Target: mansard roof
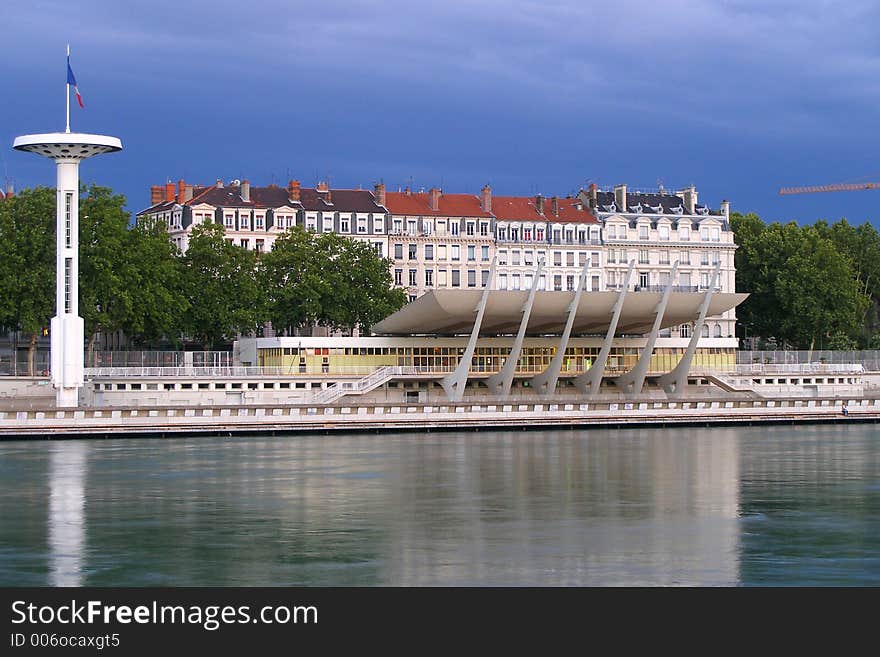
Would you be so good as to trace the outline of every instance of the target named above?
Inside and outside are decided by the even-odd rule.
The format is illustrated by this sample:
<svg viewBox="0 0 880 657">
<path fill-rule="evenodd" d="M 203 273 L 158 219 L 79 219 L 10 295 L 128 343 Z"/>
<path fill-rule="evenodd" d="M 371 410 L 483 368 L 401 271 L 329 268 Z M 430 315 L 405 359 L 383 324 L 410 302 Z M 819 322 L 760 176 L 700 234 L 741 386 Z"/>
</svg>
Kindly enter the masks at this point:
<svg viewBox="0 0 880 657">
<path fill-rule="evenodd" d="M 333 189 L 326 191 L 309 188 L 302 188 L 300 197 L 303 208 L 310 211 L 339 212 L 384 213 L 386 209 L 377 203 L 371 191 L 367 190 Z"/>
<path fill-rule="evenodd" d="M 597 211 L 602 212 L 635 213 L 648 215 L 652 214 L 679 215 L 685 213 L 683 198 L 673 194 L 646 193 L 636 192 L 627 192 L 627 203 L 629 207 L 625 209 L 616 207 L 615 196 L 614 192 L 600 191 L 597 194 Z M 695 204 L 695 214 L 717 215 L 721 214 L 719 210 L 711 210 L 703 205 Z M 615 210 L 608 209 L 614 204 Z"/>
</svg>

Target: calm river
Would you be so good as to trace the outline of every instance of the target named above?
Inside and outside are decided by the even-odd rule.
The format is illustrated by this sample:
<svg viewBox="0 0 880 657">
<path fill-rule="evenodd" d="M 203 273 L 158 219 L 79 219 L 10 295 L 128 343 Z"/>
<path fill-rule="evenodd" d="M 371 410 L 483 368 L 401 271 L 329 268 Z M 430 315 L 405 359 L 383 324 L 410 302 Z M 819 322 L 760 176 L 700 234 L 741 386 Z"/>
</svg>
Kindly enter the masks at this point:
<svg viewBox="0 0 880 657">
<path fill-rule="evenodd" d="M 557 586 L 642 585 L 880 585 L 880 427 L 870 425 L 408 434 L 17 442 L 0 443 L 0 585 L 129 586 L 228 585 Z"/>
</svg>

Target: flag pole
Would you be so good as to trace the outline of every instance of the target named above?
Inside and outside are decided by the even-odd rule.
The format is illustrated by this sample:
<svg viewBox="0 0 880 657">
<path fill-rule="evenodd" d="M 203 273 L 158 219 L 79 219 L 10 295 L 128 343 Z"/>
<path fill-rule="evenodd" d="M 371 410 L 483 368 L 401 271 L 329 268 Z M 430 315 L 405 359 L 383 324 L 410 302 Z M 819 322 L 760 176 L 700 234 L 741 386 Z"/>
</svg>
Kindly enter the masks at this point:
<svg viewBox="0 0 880 657">
<path fill-rule="evenodd" d="M 70 110 L 69 87 L 69 80 L 66 84 L 66 128 L 65 132 L 70 134 L 69 108 Z M 69 44 L 67 44 L 67 62 L 69 68 L 69 59 L 70 51 Z"/>
</svg>

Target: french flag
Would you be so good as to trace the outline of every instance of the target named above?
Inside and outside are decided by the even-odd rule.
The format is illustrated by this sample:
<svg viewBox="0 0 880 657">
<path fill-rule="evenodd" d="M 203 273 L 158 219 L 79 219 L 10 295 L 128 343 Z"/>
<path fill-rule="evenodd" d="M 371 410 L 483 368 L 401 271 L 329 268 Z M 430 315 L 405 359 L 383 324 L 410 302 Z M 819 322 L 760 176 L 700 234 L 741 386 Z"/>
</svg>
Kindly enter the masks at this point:
<svg viewBox="0 0 880 657">
<path fill-rule="evenodd" d="M 79 106 L 84 109 L 84 104 L 80 93 L 78 90 L 76 79 L 72 70 L 69 59 L 69 53 L 67 59 L 67 84 L 73 86 Z"/>
</svg>

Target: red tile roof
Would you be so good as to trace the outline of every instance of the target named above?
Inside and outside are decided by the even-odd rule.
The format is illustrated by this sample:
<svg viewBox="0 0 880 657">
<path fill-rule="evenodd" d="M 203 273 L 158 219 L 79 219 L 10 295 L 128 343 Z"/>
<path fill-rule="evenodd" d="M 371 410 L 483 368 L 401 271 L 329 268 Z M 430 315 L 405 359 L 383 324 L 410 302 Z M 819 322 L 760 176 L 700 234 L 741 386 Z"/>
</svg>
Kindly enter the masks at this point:
<svg viewBox="0 0 880 657">
<path fill-rule="evenodd" d="M 598 223 L 596 217 L 583 204 L 578 198 L 555 198 L 557 212 L 554 214 L 554 198 L 543 198 L 543 214 L 538 211 L 536 197 L 492 196 L 492 212 L 497 219 L 507 221 L 548 221 L 568 223 Z"/>
<path fill-rule="evenodd" d="M 468 194 L 440 194 L 438 206 L 439 210 L 431 210 L 430 205 L 430 193 L 400 192 L 386 192 L 385 206 L 393 215 L 403 215 L 418 216 L 423 215 L 434 216 L 479 217 L 492 218 L 491 214 L 483 211 L 480 200 L 477 196 Z"/>
</svg>

